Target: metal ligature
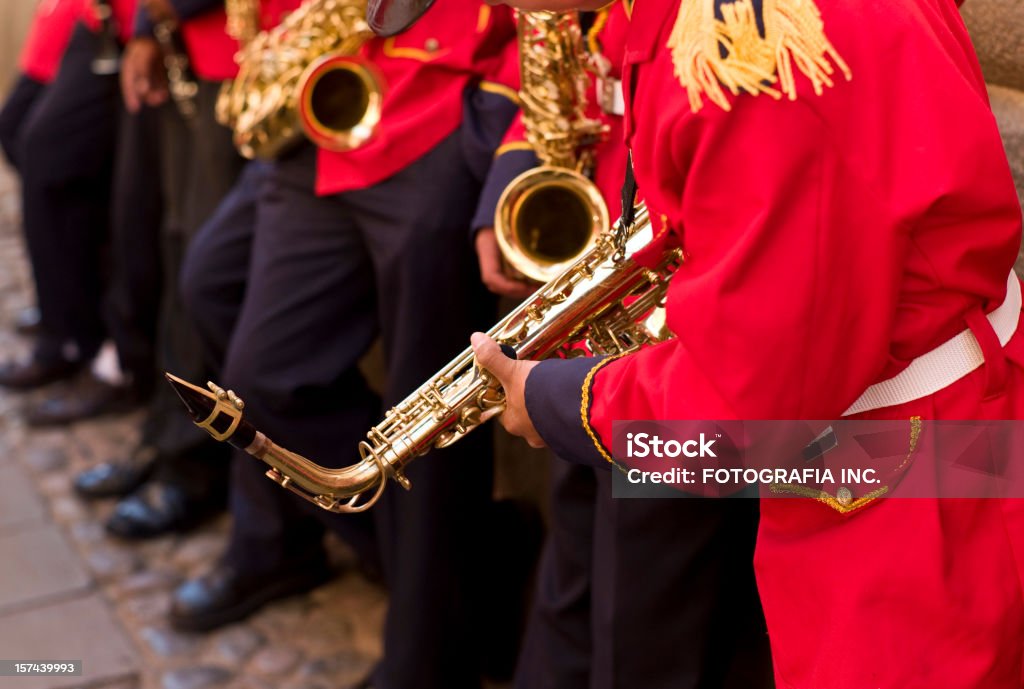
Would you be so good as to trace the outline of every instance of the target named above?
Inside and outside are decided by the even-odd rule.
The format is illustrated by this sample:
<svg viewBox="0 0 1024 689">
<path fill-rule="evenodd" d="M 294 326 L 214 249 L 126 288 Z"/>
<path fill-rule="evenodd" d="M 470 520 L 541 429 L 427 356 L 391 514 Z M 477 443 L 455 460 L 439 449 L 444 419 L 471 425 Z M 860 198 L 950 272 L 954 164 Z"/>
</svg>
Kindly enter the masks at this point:
<svg viewBox="0 0 1024 689">
<path fill-rule="evenodd" d="M 192 70 L 186 47 L 177 20 L 165 19 L 154 24 L 154 36 L 160 46 L 167 75 L 169 95 L 182 117 L 187 121 L 194 119 L 197 113 L 197 105 L 196 100 L 199 88 L 196 77 Z"/>
<path fill-rule="evenodd" d="M 366 0 L 308 0 L 273 29 L 255 34 L 244 44 L 236 58 L 240 68 L 238 76 L 221 91 L 217 106 L 218 121 L 233 129 L 235 143 L 240 152 L 248 158 L 274 159 L 298 143 L 304 135 L 321 148 L 337 151 L 351 150 L 364 144 L 372 137 L 380 118 L 383 95 L 381 82 L 372 66 L 356 56 L 360 47 L 373 36 L 365 19 Z M 243 40 L 253 29 L 251 2 L 228 0 L 229 28 Z"/>
<path fill-rule="evenodd" d="M 593 146 L 603 138 L 606 128 L 600 121 L 586 116 L 589 79 L 581 29 L 575 12 L 563 13 L 539 11 L 518 13 L 518 34 L 521 78 L 520 99 L 527 138 L 543 165 L 519 176 L 508 185 L 498 203 L 495 221 L 496 236 L 503 255 L 509 265 L 524 276 L 542 283 L 552 279 L 592 247 L 600 234 L 609 228 L 609 211 L 599 190 L 589 178 L 593 165 Z"/>
<path fill-rule="evenodd" d="M 504 393 L 493 376 L 476 365 L 472 349 L 466 350 L 389 412 L 359 446 L 360 462 L 343 469 L 328 469 L 275 444 L 243 419 L 244 403 L 235 395 L 212 384 L 207 391 L 168 374 L 168 378 L 198 424 L 218 440 L 226 441 L 270 465 L 268 477 L 324 509 L 334 512 L 361 512 L 378 501 L 390 478 L 406 488 L 411 487 L 403 469 L 414 459 L 431 450 L 451 445 L 504 410 Z M 526 360 L 577 356 L 583 353 L 616 355 L 674 337 L 664 324 L 662 304 L 672 273 L 681 260 L 679 250 L 668 251 L 654 270 L 633 262 L 632 255 L 651 241 L 652 234 L 646 209 L 640 206 L 634 224 L 602 234 L 592 248 L 493 327 L 488 334 Z"/>
<path fill-rule="evenodd" d="M 91 70 L 93 74 L 101 76 L 109 76 L 119 73 L 121 56 L 117 23 L 110 0 L 94 0 L 93 6 L 100 23 L 99 42 L 94 56 L 91 63 Z"/>
</svg>

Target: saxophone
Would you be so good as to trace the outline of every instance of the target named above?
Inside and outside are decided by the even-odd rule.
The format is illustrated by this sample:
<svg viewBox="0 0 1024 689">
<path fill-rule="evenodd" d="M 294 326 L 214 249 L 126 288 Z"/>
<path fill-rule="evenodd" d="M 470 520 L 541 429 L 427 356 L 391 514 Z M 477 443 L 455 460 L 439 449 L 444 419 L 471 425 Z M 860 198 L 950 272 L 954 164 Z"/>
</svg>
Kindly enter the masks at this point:
<svg viewBox="0 0 1024 689">
<path fill-rule="evenodd" d="M 192 70 L 186 46 L 177 21 L 173 19 L 162 19 L 154 24 L 154 36 L 160 46 L 167 75 L 169 95 L 183 119 L 191 122 L 197 116 L 197 99 L 199 88 L 196 76 Z"/>
<path fill-rule="evenodd" d="M 525 277 L 544 283 L 556 276 L 594 245 L 599 235 L 609 227 L 608 210 L 600 192 L 588 177 L 593 167 L 593 145 L 600 141 L 607 129 L 601 122 L 586 116 L 589 81 L 580 25 L 575 12 L 518 12 L 518 38 L 521 80 L 520 98 L 526 136 L 543 165 L 519 176 L 508 185 L 498 203 L 495 221 L 496 237 L 506 262 Z"/>
<path fill-rule="evenodd" d="M 380 79 L 370 65 L 355 56 L 360 47 L 373 36 L 365 19 L 366 0 L 308 0 L 273 29 L 257 33 L 258 11 L 249 0 L 229 0 L 229 30 L 244 44 L 236 57 L 240 74 L 222 89 L 217 105 L 217 120 L 234 130 L 235 145 L 245 157 L 271 159 L 278 157 L 294 146 L 305 136 L 322 148 L 338 151 L 352 150 L 362 145 L 372 136 L 379 121 L 383 95 Z"/>
<path fill-rule="evenodd" d="M 188 409 L 195 423 L 219 441 L 225 441 L 270 465 L 268 477 L 327 511 L 348 513 L 365 511 L 379 499 L 390 478 L 407 489 L 411 486 L 403 470 L 414 459 L 433 449 L 451 445 L 504 410 L 504 394 L 494 376 L 477 366 L 471 349 L 466 350 L 389 412 L 359 446 L 360 462 L 342 469 L 328 469 L 279 446 L 244 420 L 244 402 L 233 393 L 209 383 L 206 390 L 167 373 L 168 379 Z M 650 242 L 652 235 L 647 210 L 639 205 L 634 223 L 619 222 L 612 231 L 601 234 L 592 248 L 505 317 L 488 332 L 508 353 L 520 358 L 572 357 L 588 353 L 603 355 L 621 354 L 673 337 L 665 326 L 662 304 L 671 275 L 681 260 L 680 250 L 667 251 L 654 269 L 644 268 L 631 257 Z"/>
</svg>

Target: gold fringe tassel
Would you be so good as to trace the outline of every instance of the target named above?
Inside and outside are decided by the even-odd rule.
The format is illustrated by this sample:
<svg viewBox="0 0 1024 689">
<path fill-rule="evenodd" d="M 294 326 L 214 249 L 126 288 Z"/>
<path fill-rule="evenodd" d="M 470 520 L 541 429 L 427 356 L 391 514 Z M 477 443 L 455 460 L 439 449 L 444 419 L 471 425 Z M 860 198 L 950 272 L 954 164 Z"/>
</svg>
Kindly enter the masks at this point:
<svg viewBox="0 0 1024 689">
<path fill-rule="evenodd" d="M 687 92 L 692 112 L 698 112 L 703 105 L 703 96 L 726 111 L 732 109 L 723 87 L 736 96 L 742 91 L 754 95 L 764 93 L 778 100 L 784 93 L 791 101 L 796 98 L 794 67 L 811 81 L 816 94 L 821 95 L 824 88 L 834 86 L 832 77 L 837 67 L 849 81 L 852 72 L 825 35 L 823 20 L 813 0 L 763 0 L 764 37 L 759 34 L 753 0 L 739 0 L 721 6 L 722 20 L 715 18 L 715 0 L 681 0 L 679 13 L 667 45 L 671 50 L 676 76 Z"/>
</svg>

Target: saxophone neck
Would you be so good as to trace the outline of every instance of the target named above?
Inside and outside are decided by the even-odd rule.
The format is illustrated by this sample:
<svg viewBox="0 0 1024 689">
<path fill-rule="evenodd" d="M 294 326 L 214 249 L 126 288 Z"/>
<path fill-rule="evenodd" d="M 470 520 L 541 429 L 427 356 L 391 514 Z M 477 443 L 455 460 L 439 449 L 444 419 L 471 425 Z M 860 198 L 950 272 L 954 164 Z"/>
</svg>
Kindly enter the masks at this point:
<svg viewBox="0 0 1024 689">
<path fill-rule="evenodd" d="M 337 512 L 358 512 L 369 508 L 380 497 L 389 474 L 402 481 L 397 472 L 393 470 L 374 452 L 361 449 L 362 459 L 354 465 L 340 469 L 328 468 L 278 445 L 244 419 L 244 402 L 233 392 L 209 383 L 206 390 L 169 373 L 164 375 L 186 407 L 195 424 L 219 441 L 226 442 L 269 465 L 268 476 L 283 486 L 322 508 Z"/>
</svg>

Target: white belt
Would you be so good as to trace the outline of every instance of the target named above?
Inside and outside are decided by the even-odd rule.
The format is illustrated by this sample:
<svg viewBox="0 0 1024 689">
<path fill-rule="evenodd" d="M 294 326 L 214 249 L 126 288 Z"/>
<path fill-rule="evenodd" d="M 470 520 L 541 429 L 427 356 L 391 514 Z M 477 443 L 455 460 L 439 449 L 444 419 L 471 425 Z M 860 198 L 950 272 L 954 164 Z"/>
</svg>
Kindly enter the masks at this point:
<svg viewBox="0 0 1024 689">
<path fill-rule="evenodd" d="M 982 350 L 973 333 L 967 329 L 931 351 L 915 359 L 900 374 L 871 386 L 860 397 L 843 415 L 847 416 L 904 403 L 930 395 L 950 385 L 980 367 L 985 362 Z M 1003 303 L 987 317 L 1002 346 L 1006 345 L 1017 329 L 1021 310 L 1022 300 L 1020 282 L 1012 270 L 1008 278 L 1006 297 Z"/>
<path fill-rule="evenodd" d="M 625 112 L 624 94 L 621 80 L 606 77 L 597 79 L 597 90 L 596 88 L 598 102 L 603 112 L 612 115 L 623 116 Z"/>
</svg>

